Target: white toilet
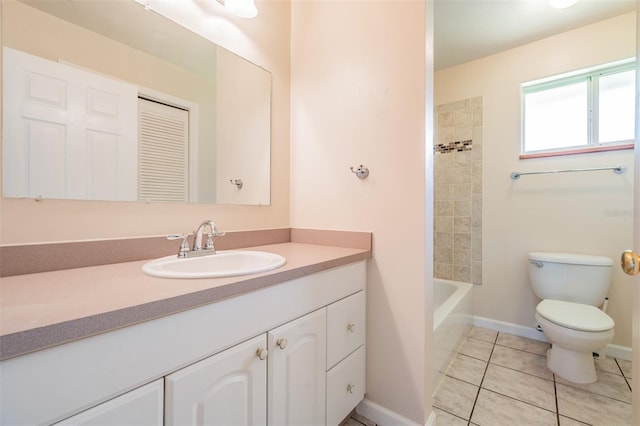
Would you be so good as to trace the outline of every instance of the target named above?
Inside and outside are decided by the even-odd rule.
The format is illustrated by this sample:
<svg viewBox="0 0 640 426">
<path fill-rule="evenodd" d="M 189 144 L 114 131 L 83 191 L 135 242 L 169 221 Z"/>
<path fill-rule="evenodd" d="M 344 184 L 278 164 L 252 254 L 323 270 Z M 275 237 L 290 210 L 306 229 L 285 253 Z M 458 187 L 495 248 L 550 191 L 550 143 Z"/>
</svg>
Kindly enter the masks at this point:
<svg viewBox="0 0 640 426">
<path fill-rule="evenodd" d="M 603 303 L 609 289 L 613 263 L 612 259 L 606 257 L 566 253 L 532 252 L 529 256 L 529 278 L 534 292 L 542 301 L 537 305 L 535 318 L 552 345 L 547 352 L 547 365 L 553 372 L 567 380 L 577 383 L 590 383 L 598 381 L 592 353 L 605 347 L 613 339 L 615 323 L 608 315 L 598 308 Z"/>
</svg>

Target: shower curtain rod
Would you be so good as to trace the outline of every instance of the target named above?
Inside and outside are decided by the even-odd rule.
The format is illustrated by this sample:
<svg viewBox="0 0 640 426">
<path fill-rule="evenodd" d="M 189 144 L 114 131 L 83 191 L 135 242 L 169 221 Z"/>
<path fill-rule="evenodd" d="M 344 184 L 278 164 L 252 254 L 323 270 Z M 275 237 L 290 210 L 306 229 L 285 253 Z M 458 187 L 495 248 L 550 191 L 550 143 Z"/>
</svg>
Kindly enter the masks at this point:
<svg viewBox="0 0 640 426">
<path fill-rule="evenodd" d="M 543 171 L 521 172 L 511 172 L 511 178 L 515 180 L 519 179 L 521 177 L 519 176 L 528 175 L 554 173 L 577 172 L 597 171 L 606 170 L 613 170 L 617 174 L 621 174 L 625 172 L 625 167 L 617 165 L 619 166 L 606 167 L 594 168 L 572 169 L 550 170 Z"/>
</svg>

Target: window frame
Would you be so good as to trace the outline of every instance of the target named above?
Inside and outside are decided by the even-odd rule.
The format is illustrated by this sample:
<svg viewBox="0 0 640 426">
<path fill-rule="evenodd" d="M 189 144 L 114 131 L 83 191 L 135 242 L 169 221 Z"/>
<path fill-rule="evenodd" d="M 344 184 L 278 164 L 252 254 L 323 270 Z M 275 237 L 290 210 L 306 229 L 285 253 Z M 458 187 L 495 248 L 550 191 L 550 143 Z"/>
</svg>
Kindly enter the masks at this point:
<svg viewBox="0 0 640 426">
<path fill-rule="evenodd" d="M 520 159 L 567 155 L 586 153 L 629 149 L 633 149 L 634 139 L 623 140 L 600 143 L 598 139 L 599 133 L 599 119 L 600 115 L 599 106 L 599 82 L 601 77 L 636 70 L 635 58 L 626 59 L 587 69 L 536 80 L 521 84 L 521 140 Z M 581 82 L 587 82 L 587 141 L 586 145 L 526 151 L 525 146 L 525 99 L 527 94 L 538 93 L 543 91 L 575 84 Z"/>
</svg>

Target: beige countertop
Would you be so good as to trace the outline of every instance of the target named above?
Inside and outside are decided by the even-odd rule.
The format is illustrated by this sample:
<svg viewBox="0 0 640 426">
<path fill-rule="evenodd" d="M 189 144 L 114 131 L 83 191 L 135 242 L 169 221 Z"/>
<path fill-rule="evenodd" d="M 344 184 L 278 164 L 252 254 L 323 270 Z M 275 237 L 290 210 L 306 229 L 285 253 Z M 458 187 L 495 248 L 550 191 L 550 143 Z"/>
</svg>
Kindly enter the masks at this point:
<svg viewBox="0 0 640 426">
<path fill-rule="evenodd" d="M 0 360 L 6 359 L 78 339 L 106 332 L 240 295 L 285 281 L 371 257 L 371 250 L 291 242 L 245 248 L 276 253 L 285 257 L 288 263 L 273 271 L 243 276 L 202 279 L 173 279 L 152 277 L 142 272 L 142 266 L 146 260 L 6 277 L 0 279 Z"/>
</svg>

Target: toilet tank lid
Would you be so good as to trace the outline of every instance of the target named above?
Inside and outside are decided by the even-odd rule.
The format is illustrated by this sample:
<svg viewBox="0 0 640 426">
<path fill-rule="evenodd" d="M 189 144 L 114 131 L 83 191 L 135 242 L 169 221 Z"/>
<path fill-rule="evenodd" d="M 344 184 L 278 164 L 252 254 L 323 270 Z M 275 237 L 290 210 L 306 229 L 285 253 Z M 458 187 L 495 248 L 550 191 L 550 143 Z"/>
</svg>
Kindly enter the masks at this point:
<svg viewBox="0 0 640 426">
<path fill-rule="evenodd" d="M 580 254 L 555 252 L 530 252 L 528 256 L 530 260 L 566 264 L 601 266 L 613 266 L 613 261 L 611 258 L 600 256 Z"/>
</svg>

